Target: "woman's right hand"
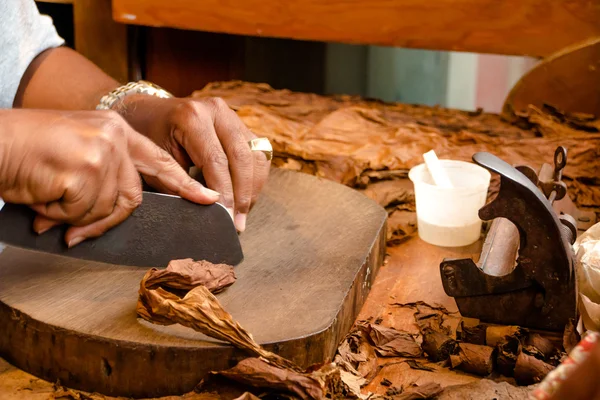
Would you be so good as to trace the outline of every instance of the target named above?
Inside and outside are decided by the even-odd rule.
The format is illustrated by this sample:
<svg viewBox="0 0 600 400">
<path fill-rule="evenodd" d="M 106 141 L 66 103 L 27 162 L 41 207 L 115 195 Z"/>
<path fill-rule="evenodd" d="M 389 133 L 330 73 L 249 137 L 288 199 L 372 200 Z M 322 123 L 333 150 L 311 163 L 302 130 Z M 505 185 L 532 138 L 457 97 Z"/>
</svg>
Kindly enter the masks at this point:
<svg viewBox="0 0 600 400">
<path fill-rule="evenodd" d="M 6 202 L 28 205 L 38 213 L 33 229 L 40 234 L 58 224 L 64 223 L 71 224 L 64 239 L 70 248 L 86 239 L 98 236 L 125 220 L 142 201 L 142 193 L 140 175 L 156 179 L 169 191 L 196 203 L 211 204 L 218 200 L 219 194 L 202 186 L 188 175 L 169 154 L 135 131 L 116 113 L 111 111 L 83 111 L 69 112 L 30 110 L 0 110 L 0 197 Z"/>
</svg>

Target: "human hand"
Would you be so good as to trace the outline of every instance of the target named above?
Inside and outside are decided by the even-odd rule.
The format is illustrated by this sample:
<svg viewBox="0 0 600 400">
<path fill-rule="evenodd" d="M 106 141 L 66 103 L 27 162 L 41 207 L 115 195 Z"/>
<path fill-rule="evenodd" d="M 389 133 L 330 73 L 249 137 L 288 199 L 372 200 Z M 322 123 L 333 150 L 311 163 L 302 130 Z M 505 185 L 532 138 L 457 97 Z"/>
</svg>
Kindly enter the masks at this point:
<svg viewBox="0 0 600 400">
<path fill-rule="evenodd" d="M 67 112 L 27 110 L 0 110 L 0 196 L 5 202 L 30 205 L 38 214 L 34 222 L 34 230 L 40 234 L 58 224 L 65 223 L 71 225 L 66 232 L 65 240 L 70 248 L 88 238 L 99 236 L 127 218 L 142 201 L 142 191 L 139 173 L 157 182 L 170 192 L 192 201 L 203 204 L 214 203 L 219 197 L 218 193 L 205 188 L 187 174 L 168 153 L 132 129 L 117 113 L 110 111 L 89 111 Z"/>
<path fill-rule="evenodd" d="M 247 215 L 268 178 L 270 163 L 265 154 L 251 151 L 248 142 L 256 137 L 242 122 L 223 100 L 218 98 L 190 99 L 171 98 L 166 99 L 143 95 L 134 95 L 125 98 L 120 112 L 137 131 L 144 134 L 157 144 L 167 150 L 184 169 L 188 170 L 193 164 L 202 171 L 207 186 L 221 194 L 220 202 L 230 211 L 239 232 L 245 229 Z M 154 179 L 147 179 L 148 183 L 157 189 L 167 193 L 170 191 Z"/>
</svg>

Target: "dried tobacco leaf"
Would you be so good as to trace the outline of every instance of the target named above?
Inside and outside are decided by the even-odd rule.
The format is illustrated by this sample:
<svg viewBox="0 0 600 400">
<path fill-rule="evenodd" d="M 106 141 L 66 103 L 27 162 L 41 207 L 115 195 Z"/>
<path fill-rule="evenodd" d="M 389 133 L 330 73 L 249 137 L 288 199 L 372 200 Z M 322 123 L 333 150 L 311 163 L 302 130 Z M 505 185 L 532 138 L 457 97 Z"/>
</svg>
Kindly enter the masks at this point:
<svg viewBox="0 0 600 400">
<path fill-rule="evenodd" d="M 263 359 L 257 358 L 248 358 L 241 361 L 234 367 L 228 370 L 213 373 L 252 387 L 275 390 L 294 394 L 304 400 L 313 399 L 321 399 L 324 395 L 324 389 L 318 379 L 306 374 L 283 368 L 273 365 Z"/>
<path fill-rule="evenodd" d="M 188 290 L 200 285 L 204 286 L 213 293 L 217 293 L 234 283 L 236 279 L 233 267 L 225 264 L 215 264 L 205 261 L 195 261 L 191 259 L 183 259 L 179 260 L 174 260 L 169 263 L 166 269 L 162 270 L 158 270 L 146 279 L 146 287 L 149 289 L 154 289 L 160 286 L 173 289 Z"/>
<path fill-rule="evenodd" d="M 509 377 L 513 376 L 518 356 L 522 350 L 522 345 L 518 337 L 512 336 L 506 336 L 497 345 L 498 352 L 496 361 L 497 363 L 497 369 L 500 374 Z"/>
<path fill-rule="evenodd" d="M 563 338 L 563 344 L 564 350 L 569 354 L 573 349 L 581 340 L 579 333 L 577 331 L 576 325 L 574 319 L 570 319 L 568 323 L 565 327 Z"/>
<path fill-rule="evenodd" d="M 405 360 L 404 362 L 412 369 L 418 370 L 422 370 L 432 372 L 436 371 L 435 370 L 434 368 L 424 365 L 414 360 Z"/>
<path fill-rule="evenodd" d="M 528 399 L 530 394 L 530 389 L 525 387 L 518 387 L 505 382 L 497 383 L 487 379 L 482 379 L 478 381 L 466 384 L 449 386 L 445 388 L 436 398 L 438 400 L 455 400 L 478 399 L 518 400 Z"/>
<path fill-rule="evenodd" d="M 375 348 L 376 353 L 380 356 L 385 357 L 419 357 L 423 354 L 421 348 L 413 336 L 406 332 L 402 332 L 395 329 L 373 324 L 369 326 L 369 336 Z"/>
<path fill-rule="evenodd" d="M 298 370 L 298 367 L 289 361 L 275 354 L 265 350 L 255 342 L 251 335 L 235 321 L 229 313 L 224 310 L 214 295 L 205 287 L 201 285 L 194 288 L 181 298 L 159 286 L 154 289 L 150 289 L 147 284 L 157 274 L 162 273 L 156 269 L 152 269 L 145 274 L 140 284 L 137 312 L 140 317 L 152 323 L 164 325 L 169 325 L 177 323 L 203 333 L 211 337 L 228 342 L 239 348 L 266 359 L 276 365 Z"/>
<path fill-rule="evenodd" d="M 290 394 L 303 400 L 312 399 L 355 399 L 364 397 L 360 394 L 360 381 L 354 376 L 341 370 L 333 364 L 327 364 L 312 372 L 300 372 L 274 365 L 261 358 L 248 358 L 241 361 L 234 367 L 226 371 L 214 372 L 211 376 L 221 376 L 252 387 Z"/>
<path fill-rule="evenodd" d="M 350 373 L 357 373 L 366 379 L 367 383 L 371 381 L 377 373 L 377 357 L 373 348 L 367 339 L 366 326 L 360 324 L 356 330 L 349 333 L 344 339 L 338 348 L 338 354 L 339 358 L 336 357 L 336 363 Z"/>
<path fill-rule="evenodd" d="M 392 400 L 409 400 L 430 399 L 435 398 L 438 394 L 442 392 L 442 387 L 437 383 L 432 382 L 428 382 L 418 386 L 415 385 L 407 389 L 404 389 L 402 393 L 394 395 L 389 398 Z"/>
<path fill-rule="evenodd" d="M 388 387 L 392 386 L 393 383 L 386 378 L 383 378 L 381 382 L 380 381 L 380 385 Z"/>
<path fill-rule="evenodd" d="M 596 151 L 600 137 L 596 134 L 600 120 L 581 114 L 558 117 L 551 109 L 529 109 L 509 124 L 499 116 L 486 113 L 471 113 L 437 107 L 417 106 L 398 103 L 384 103 L 353 96 L 330 97 L 273 89 L 267 85 L 242 82 L 222 82 L 210 84 L 202 90 L 194 93 L 194 97 L 222 97 L 235 110 L 246 125 L 258 135 L 268 137 L 274 145 L 274 164 L 287 168 L 298 170 L 351 186 L 363 187 L 376 181 L 406 178 L 407 170 L 422 162 L 421 155 L 432 148 L 440 158 L 449 157 L 470 162 L 473 154 L 479 151 L 491 152 L 510 164 L 539 166 L 540 160 L 550 160 L 558 144 L 568 147 L 571 155 L 563 176 L 569 183 L 570 193 L 577 206 L 598 207 L 600 196 L 600 188 L 597 179 L 600 162 Z M 399 225 L 399 229 L 392 230 L 392 242 L 401 240 L 406 231 Z"/>
</svg>

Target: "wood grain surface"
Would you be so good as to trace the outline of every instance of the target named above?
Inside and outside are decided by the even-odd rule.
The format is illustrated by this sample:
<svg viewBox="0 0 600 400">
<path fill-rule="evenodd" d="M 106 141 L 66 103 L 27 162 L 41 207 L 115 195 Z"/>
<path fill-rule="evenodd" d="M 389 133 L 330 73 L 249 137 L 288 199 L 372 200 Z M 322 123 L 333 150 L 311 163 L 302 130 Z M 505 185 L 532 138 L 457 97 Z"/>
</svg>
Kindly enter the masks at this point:
<svg viewBox="0 0 600 400">
<path fill-rule="evenodd" d="M 537 56 L 547 56 L 571 44 L 600 34 L 600 2 L 587 0 L 510 0 L 506 1 L 486 0 L 339 0 L 335 1 L 315 0 L 282 1 L 276 0 L 169 0 L 113 0 L 113 17 L 123 23 L 249 35 L 420 48 Z"/>
<path fill-rule="evenodd" d="M 525 111 L 530 104 L 541 108 L 545 102 L 564 111 L 571 112 L 588 113 L 600 117 L 600 34 L 596 37 L 570 46 L 546 58 L 520 79 L 508 95 L 503 107 L 503 114 L 510 118 L 514 112 Z"/>
<path fill-rule="evenodd" d="M 87 262 L 7 247 L 0 254 L 0 355 L 16 366 L 39 377 L 75 388 L 107 394 L 139 397 L 183 393 L 192 389 L 208 371 L 229 368 L 247 355 L 185 327 L 153 325 L 136 319 L 135 308 L 140 281 L 146 269 Z M 218 297 L 225 309 L 265 347 L 306 366 L 333 356 L 339 342 L 353 323 L 369 291 L 385 252 L 385 211 L 365 196 L 344 186 L 303 174 L 275 169 L 248 221 L 248 228 L 241 238 L 246 260 L 236 268 L 238 281 Z"/>
</svg>

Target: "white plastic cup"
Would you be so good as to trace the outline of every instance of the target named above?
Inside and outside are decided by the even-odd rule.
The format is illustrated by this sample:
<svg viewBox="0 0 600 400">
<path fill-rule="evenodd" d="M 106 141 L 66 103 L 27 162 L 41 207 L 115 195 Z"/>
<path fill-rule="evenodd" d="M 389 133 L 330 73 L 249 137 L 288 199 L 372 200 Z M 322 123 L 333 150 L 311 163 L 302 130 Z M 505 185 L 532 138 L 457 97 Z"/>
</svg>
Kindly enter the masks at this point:
<svg viewBox="0 0 600 400">
<path fill-rule="evenodd" d="M 454 188 L 444 188 L 436 186 L 430 173 L 425 164 L 421 164 L 412 168 L 409 172 L 409 178 L 414 184 L 419 237 L 424 241 L 434 245 L 446 247 L 455 247 L 466 246 L 476 242 L 480 238 L 482 223 L 478 215 L 479 209 L 485 205 L 491 177 L 490 172 L 475 164 L 461 161 L 447 160 L 440 160 L 440 164 L 447 174 Z"/>
</svg>

